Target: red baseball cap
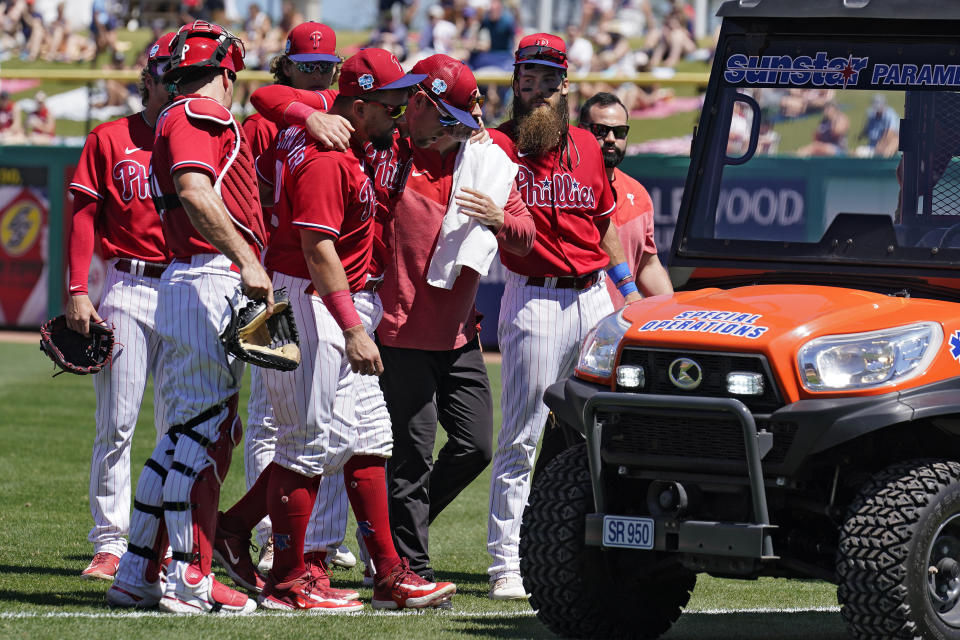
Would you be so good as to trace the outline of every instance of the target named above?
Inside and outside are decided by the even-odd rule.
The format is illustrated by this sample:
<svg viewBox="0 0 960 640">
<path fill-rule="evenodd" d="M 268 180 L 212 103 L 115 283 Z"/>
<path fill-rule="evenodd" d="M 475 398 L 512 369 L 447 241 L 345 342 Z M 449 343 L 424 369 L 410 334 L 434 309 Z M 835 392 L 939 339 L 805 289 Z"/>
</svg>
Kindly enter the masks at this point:
<svg viewBox="0 0 960 640">
<path fill-rule="evenodd" d="M 420 82 L 421 88 L 461 123 L 473 129 L 479 128 L 479 124 L 470 112 L 480 95 L 475 77 L 469 67 L 461 61 L 444 54 L 435 54 L 417 62 L 412 69 L 412 73 L 425 74 L 424 80 Z"/>
<path fill-rule="evenodd" d="M 420 74 L 405 74 L 402 67 L 396 57 L 388 51 L 380 48 L 365 48 L 347 59 L 342 66 L 339 81 L 339 90 L 341 95 L 352 97 L 375 91 L 405 88 L 415 85 L 427 76 Z"/>
<path fill-rule="evenodd" d="M 163 74 L 167 67 L 171 56 L 170 46 L 177 32 L 168 32 L 159 38 L 151 47 L 148 53 L 147 65 L 147 69 L 150 74 L 158 78 Z"/>
<path fill-rule="evenodd" d="M 286 42 L 284 53 L 292 60 L 296 62 L 315 62 L 319 61 L 334 62 L 340 62 L 341 58 L 336 55 L 336 36 L 334 31 L 326 25 L 318 22 L 308 21 L 298 25 L 289 32 Z"/>
<path fill-rule="evenodd" d="M 558 36 L 546 33 L 537 33 L 526 36 L 520 40 L 515 56 L 515 66 L 519 64 L 538 64 L 566 70 L 568 68 L 566 46 L 564 40 Z"/>
</svg>

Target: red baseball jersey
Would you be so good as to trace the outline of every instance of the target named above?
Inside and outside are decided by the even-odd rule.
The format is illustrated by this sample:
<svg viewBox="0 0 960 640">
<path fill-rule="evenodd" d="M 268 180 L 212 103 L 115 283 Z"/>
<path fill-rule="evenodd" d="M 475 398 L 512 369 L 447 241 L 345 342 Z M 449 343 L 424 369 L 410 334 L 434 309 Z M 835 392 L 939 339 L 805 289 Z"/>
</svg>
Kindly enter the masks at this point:
<svg viewBox="0 0 960 640">
<path fill-rule="evenodd" d="M 155 198 L 169 198 L 176 195 L 173 177 L 175 172 L 183 170 L 197 171 L 209 175 L 216 191 L 220 194 L 231 220 L 256 253 L 263 250 L 265 235 L 252 154 L 239 126 L 226 108 L 213 99 L 197 96 L 180 96 L 160 114 L 156 127 L 156 137 L 151 164 L 151 188 Z M 178 204 L 164 211 L 161 217 L 167 245 L 173 256 L 185 258 L 197 254 L 219 252 L 194 227 L 182 205 Z"/>
<path fill-rule="evenodd" d="M 601 237 L 597 224 L 612 215 L 616 202 L 606 174 L 600 149 L 594 137 L 588 131 L 574 127 L 569 128 L 566 152 L 561 153 L 557 148 L 537 157 L 518 154 L 514 140 L 514 126 L 512 120 L 489 132 L 491 137 L 519 167 L 516 185 L 536 224 L 536 241 L 531 252 L 523 257 L 501 252 L 501 261 L 510 271 L 527 276 L 568 276 L 585 274 L 607 267 L 609 258 L 599 245 Z"/>
<path fill-rule="evenodd" d="M 285 111 L 292 102 L 300 102 L 320 111 L 328 111 L 339 92 L 331 89 L 318 91 L 298 89 L 284 85 L 274 84 L 257 89 L 251 96 L 251 102 L 260 114 L 277 125 L 284 126 L 288 124 L 284 118 Z"/>
<path fill-rule="evenodd" d="M 120 257 L 138 259 L 149 262 L 167 262 L 169 258 L 159 217 L 152 202 L 148 174 L 154 141 L 154 130 L 144 120 L 142 112 L 96 126 L 88 136 L 69 186 L 69 191 L 90 195 L 98 200 L 95 228 L 99 237 L 101 254 L 106 258 Z M 89 265 L 91 256 L 71 256 L 71 263 L 76 259 Z"/>
<path fill-rule="evenodd" d="M 278 227 L 272 234 L 264 262 L 267 268 L 300 278 L 311 279 L 301 245 L 301 230 L 309 229 L 333 238 L 347 278 L 351 292 L 359 291 L 365 282 L 373 246 L 375 213 L 377 202 L 373 182 L 364 169 L 362 149 L 354 148 L 344 152 L 323 149 L 307 135 L 302 127 L 294 126 L 282 131 L 269 151 L 261 157 L 260 166 L 271 162 L 276 169 L 275 205 Z"/>
<path fill-rule="evenodd" d="M 480 315 L 476 310 L 475 303 L 480 277 L 474 269 L 464 268 L 450 290 L 428 285 L 426 277 L 451 197 L 457 149 L 442 155 L 432 149 L 413 150 L 412 170 L 408 172 L 402 190 L 391 206 L 391 214 L 383 225 L 386 245 L 385 278 L 379 293 L 383 306 L 383 317 L 377 331 L 381 343 L 393 347 L 433 350 L 449 350 L 459 348 L 475 338 Z M 514 186 L 505 205 L 503 226 L 496 236 L 502 255 L 510 251 L 525 252 L 534 240 L 534 223 Z"/>
<path fill-rule="evenodd" d="M 615 169 L 612 185 L 616 196 L 617 205 L 612 220 L 617 229 L 618 235 L 624 250 L 631 273 L 635 274 L 644 254 L 657 254 L 654 232 L 654 212 L 652 200 L 644 187 L 638 182 L 619 169 Z M 622 307 L 624 300 L 611 279 L 607 278 L 606 284 L 615 308 Z"/>
</svg>

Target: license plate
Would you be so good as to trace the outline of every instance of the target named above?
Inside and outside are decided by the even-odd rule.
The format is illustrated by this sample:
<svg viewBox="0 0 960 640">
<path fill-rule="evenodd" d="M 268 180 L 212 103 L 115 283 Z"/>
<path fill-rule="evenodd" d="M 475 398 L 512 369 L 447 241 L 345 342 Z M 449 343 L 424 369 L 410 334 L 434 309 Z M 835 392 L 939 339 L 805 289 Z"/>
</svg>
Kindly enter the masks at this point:
<svg viewBox="0 0 960 640">
<path fill-rule="evenodd" d="M 613 547 L 637 549 L 653 549 L 655 528 L 653 518 L 614 516 L 604 516 L 603 525 L 603 535 L 602 544 L 606 547 Z"/>
</svg>

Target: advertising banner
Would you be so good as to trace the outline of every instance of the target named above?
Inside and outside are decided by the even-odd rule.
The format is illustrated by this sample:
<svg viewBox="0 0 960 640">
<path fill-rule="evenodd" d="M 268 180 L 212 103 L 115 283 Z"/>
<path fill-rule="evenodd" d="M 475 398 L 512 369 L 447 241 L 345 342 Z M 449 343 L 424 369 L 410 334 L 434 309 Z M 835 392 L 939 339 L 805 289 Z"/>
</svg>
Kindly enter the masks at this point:
<svg viewBox="0 0 960 640">
<path fill-rule="evenodd" d="M 45 321 L 47 310 L 47 290 L 49 247 L 49 200 L 47 186 L 47 168 L 0 163 L 0 325 L 18 327 L 35 327 Z"/>
</svg>

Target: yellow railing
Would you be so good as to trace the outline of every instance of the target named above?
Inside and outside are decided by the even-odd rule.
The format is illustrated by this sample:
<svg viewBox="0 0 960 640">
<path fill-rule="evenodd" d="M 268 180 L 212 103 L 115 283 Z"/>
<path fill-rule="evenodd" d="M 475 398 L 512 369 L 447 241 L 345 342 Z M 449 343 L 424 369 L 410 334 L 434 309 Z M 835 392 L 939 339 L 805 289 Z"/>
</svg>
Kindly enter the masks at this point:
<svg viewBox="0 0 960 640">
<path fill-rule="evenodd" d="M 85 69 L 8 69 L 0 68 L 0 79 L 35 79 L 43 81 L 72 82 L 83 83 L 105 79 L 113 79 L 126 82 L 139 79 L 139 71 L 131 70 Z M 632 82 L 642 86 L 686 86 L 705 87 L 709 79 L 709 73 L 678 72 L 669 77 L 663 77 L 659 74 L 647 73 L 611 76 L 600 73 L 570 76 L 571 82 L 583 82 L 616 84 Z M 482 85 L 488 84 L 507 85 L 511 80 L 510 74 L 482 74 L 477 76 L 478 83 Z M 244 71 L 239 74 L 240 79 L 262 83 L 271 83 L 274 77 L 267 71 Z"/>
</svg>

